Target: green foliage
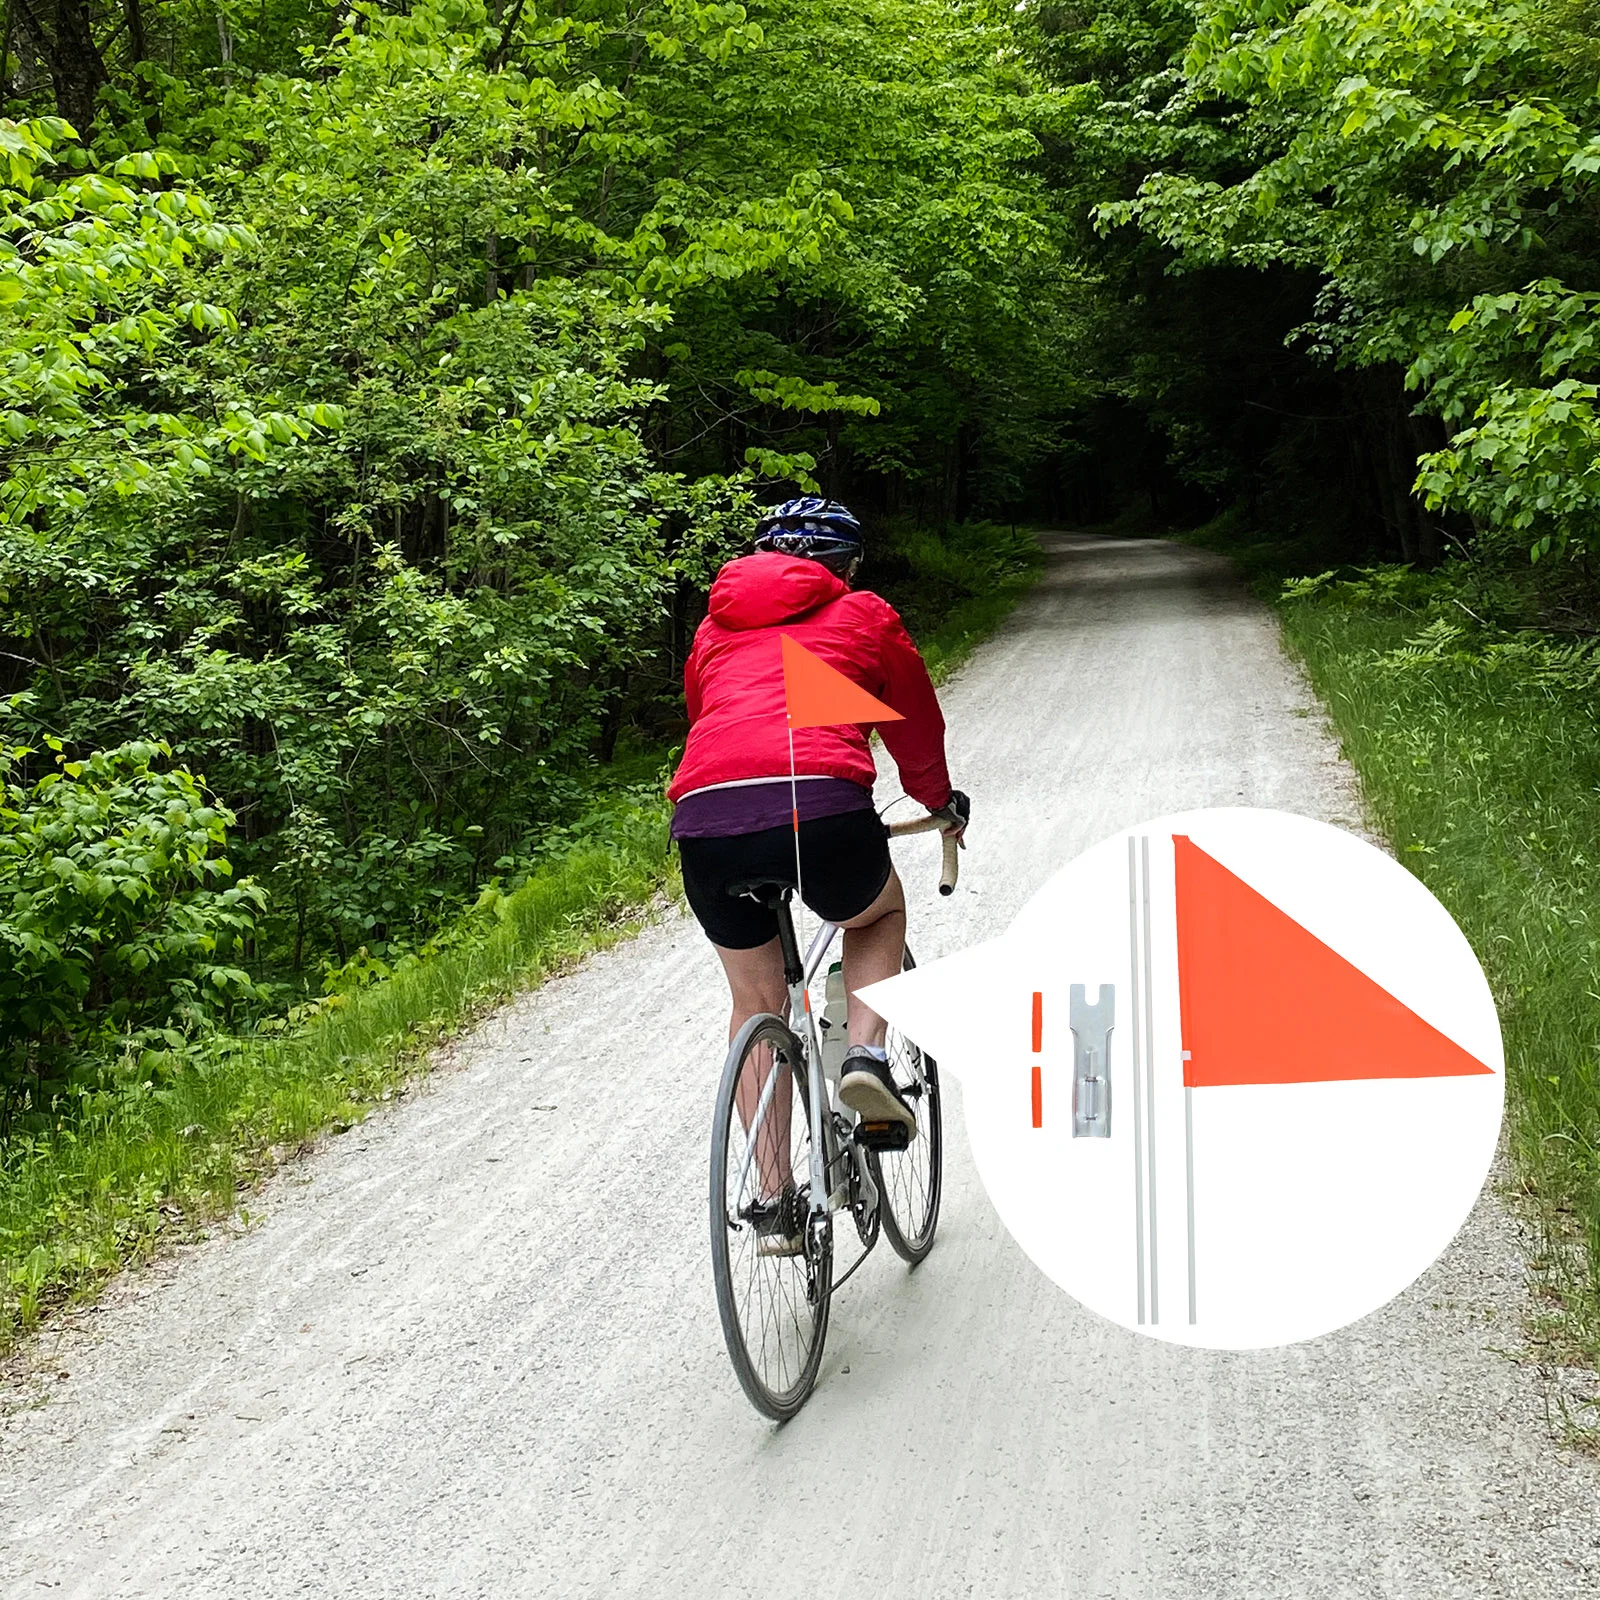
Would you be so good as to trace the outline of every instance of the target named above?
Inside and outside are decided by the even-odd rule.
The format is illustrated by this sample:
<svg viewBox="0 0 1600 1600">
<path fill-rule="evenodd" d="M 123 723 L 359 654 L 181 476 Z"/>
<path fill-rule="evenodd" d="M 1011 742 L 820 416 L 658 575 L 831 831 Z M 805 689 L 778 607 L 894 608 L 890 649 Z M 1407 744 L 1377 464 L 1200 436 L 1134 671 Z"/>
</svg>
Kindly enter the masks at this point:
<svg viewBox="0 0 1600 1600">
<path fill-rule="evenodd" d="M 1097 212 L 1103 225 L 1135 224 L 1172 251 L 1175 270 L 1222 266 L 1314 272 L 1321 286 L 1311 315 L 1292 335 L 1311 354 L 1352 367 L 1404 369 L 1408 386 L 1454 437 L 1422 457 L 1417 485 L 1431 510 L 1465 513 L 1482 529 L 1520 535 L 1537 556 L 1570 542 L 1593 545 L 1600 486 L 1592 468 L 1597 439 L 1594 280 L 1600 136 L 1592 76 L 1580 81 L 1563 70 L 1569 42 L 1558 13 L 1501 0 L 1309 0 L 1206 0 L 1181 65 L 1181 86 L 1158 111 L 1167 149 L 1145 134 L 1139 144 L 1152 164 L 1132 196 L 1108 200 Z"/>
<path fill-rule="evenodd" d="M 27 690 L 19 738 L 59 737 L 73 755 L 160 739 L 240 820 L 231 855 L 269 893 L 256 944 L 258 971 L 280 976 L 413 950 L 556 820 L 582 809 L 596 762 L 672 733 L 683 650 L 711 573 L 746 538 L 753 503 L 802 482 L 943 523 L 1015 494 L 1049 437 L 1036 419 L 1060 400 L 1062 304 L 1050 204 L 1024 163 L 1037 148 L 1021 87 L 996 59 L 1004 28 L 977 5 L 878 0 L 865 12 L 826 0 L 769 9 L 683 3 L 486 6 L 478 0 L 426 0 L 402 9 L 358 3 L 327 41 L 294 6 L 229 19 L 231 60 L 216 63 L 211 35 L 173 33 L 173 68 L 113 85 L 87 144 L 56 117 L 0 125 L 10 169 L 0 241 L 0 634 L 0 690 Z"/>
<path fill-rule="evenodd" d="M 185 1033 L 226 1019 L 235 1002 L 257 998 L 257 986 L 237 963 L 264 896 L 251 882 L 228 884 L 231 866 L 222 853 L 229 814 L 208 800 L 188 771 L 155 769 L 153 763 L 172 754 L 162 744 L 132 743 L 71 762 L 53 740 L 57 768 L 26 788 L 9 777 L 30 749 L 0 745 L 0 1130 L 13 1121 L 38 1122 L 75 1065 L 85 1063 L 79 1082 L 96 1083 L 102 1054 L 112 1046 L 147 1070 L 157 1057 L 185 1045 Z"/>
<path fill-rule="evenodd" d="M 1437 575 L 1392 568 L 1340 578 L 1332 573 L 1293 587 L 1283 609 L 1284 623 L 1361 774 L 1370 803 L 1399 857 L 1446 903 L 1485 964 L 1499 1007 L 1507 1054 L 1508 1126 L 1520 1181 L 1543 1233 L 1539 1261 L 1544 1281 L 1565 1312 L 1538 1331 L 1556 1344 L 1554 1360 L 1592 1362 L 1600 1346 L 1600 1011 L 1594 991 L 1600 948 L 1593 889 L 1600 835 L 1600 729 L 1596 720 L 1600 657 L 1593 639 L 1562 640 L 1500 621 L 1498 610 L 1514 615 L 1525 598 L 1473 569 L 1458 567 Z"/>
<path fill-rule="evenodd" d="M 918 642 L 936 680 L 960 664 L 976 638 L 987 635 L 1036 579 L 1043 565 L 1043 552 L 1030 529 L 973 522 L 953 527 L 940 534 L 908 524 L 882 530 L 874 544 L 863 581 L 894 603 Z"/>
<path fill-rule="evenodd" d="M 330 995 L 296 1012 L 280 1027 L 241 1038 L 215 1034 L 191 1043 L 178 1070 L 153 1083 L 136 1075 L 82 1096 L 74 1114 L 8 1140 L 0 1170 L 0 1348 L 69 1292 L 88 1290 L 123 1263 L 148 1252 L 177 1219 L 211 1217 L 231 1206 L 236 1189 L 331 1123 L 338 1133 L 397 1091 L 420 1050 L 481 1007 L 624 932 L 667 873 L 665 806 L 656 798 L 620 797 L 604 810 L 604 842 L 577 843 L 510 893 L 492 898 L 424 959 L 405 960 L 388 979 Z"/>
<path fill-rule="evenodd" d="M 46 528 L 52 514 L 71 516 L 98 501 L 174 490 L 230 454 L 265 460 L 270 446 L 308 437 L 313 427 L 338 421 L 331 408 L 257 412 L 239 402 L 206 415 L 153 403 L 140 382 L 148 366 L 171 360 L 184 345 L 238 329 L 235 312 L 200 297 L 198 265 L 210 257 L 222 274 L 238 271 L 238 257 L 255 239 L 243 223 L 223 224 L 204 194 L 172 186 L 184 164 L 165 151 L 140 151 L 109 162 L 102 171 L 79 171 L 84 153 L 59 117 L 0 125 L 0 296 L 3 372 L 0 378 L 0 526 Z"/>
<path fill-rule="evenodd" d="M 639 780 L 617 783 L 568 822 L 542 830 L 540 858 L 508 858 L 468 909 L 437 930 L 421 947 L 386 959 L 364 946 L 326 973 L 322 992 L 239 1033 L 212 1027 L 168 1044 L 157 1073 L 135 1059 L 66 1095 L 6 1140 L 0 1165 L 0 1349 L 62 1297 L 88 1291 L 118 1266 L 149 1251 L 174 1225 L 216 1216 L 231 1207 L 239 1187 L 330 1124 L 336 1134 L 398 1091 L 426 1048 L 495 1001 L 635 926 L 645 904 L 674 886 L 659 752 L 629 762 Z M 1039 570 L 1039 548 L 1025 533 L 977 527 L 956 530 L 944 541 L 914 534 L 897 539 L 884 558 L 896 600 L 910 613 L 940 618 L 922 639 L 933 673 L 941 678 L 1001 619 Z"/>
</svg>

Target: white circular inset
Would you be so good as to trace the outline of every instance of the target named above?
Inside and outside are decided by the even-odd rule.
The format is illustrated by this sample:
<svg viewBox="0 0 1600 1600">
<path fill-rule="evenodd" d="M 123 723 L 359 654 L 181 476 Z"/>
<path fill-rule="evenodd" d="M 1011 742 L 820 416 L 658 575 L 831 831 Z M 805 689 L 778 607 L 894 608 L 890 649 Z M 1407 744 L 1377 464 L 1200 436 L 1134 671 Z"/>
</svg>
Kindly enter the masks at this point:
<svg viewBox="0 0 1600 1600">
<path fill-rule="evenodd" d="M 1230 807 L 1159 818 L 1100 843 L 1047 881 L 1003 938 L 864 991 L 868 1000 L 962 1080 L 970 1143 L 989 1197 L 1014 1238 L 1055 1282 L 1097 1313 L 1152 1337 L 1205 1347 L 1246 1349 L 1290 1343 L 1334 1330 L 1378 1308 L 1414 1281 L 1444 1250 L 1469 1214 L 1489 1169 L 1502 1120 L 1503 1062 L 1498 1020 L 1486 979 L 1465 937 L 1429 890 L 1391 858 L 1353 835 L 1290 813 Z"/>
</svg>

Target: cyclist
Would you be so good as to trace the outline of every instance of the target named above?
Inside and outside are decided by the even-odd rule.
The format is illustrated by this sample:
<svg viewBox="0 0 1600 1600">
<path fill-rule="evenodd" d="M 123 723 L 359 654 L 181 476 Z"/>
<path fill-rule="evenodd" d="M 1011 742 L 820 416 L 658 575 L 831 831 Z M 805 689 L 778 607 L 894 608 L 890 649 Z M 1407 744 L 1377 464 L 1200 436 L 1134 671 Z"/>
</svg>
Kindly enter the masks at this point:
<svg viewBox="0 0 1600 1600">
<path fill-rule="evenodd" d="M 730 1039 L 753 1014 L 783 1013 L 787 998 L 774 914 L 748 896 L 733 897 L 728 886 L 755 880 L 793 881 L 795 852 L 792 804 L 797 810 L 804 901 L 820 917 L 842 927 L 849 1046 L 841 1068 L 840 1098 L 867 1121 L 900 1121 L 915 1133 L 917 1119 L 894 1085 L 885 1050 L 886 1024 L 854 991 L 900 972 L 905 941 L 905 899 L 872 798 L 875 769 L 866 727 L 845 725 L 794 730 L 794 759 L 798 778 L 792 802 L 780 635 L 785 633 L 903 716 L 879 729 L 907 793 L 931 811 L 949 810 L 957 835 L 965 828 L 971 805 L 950 783 L 944 752 L 944 721 L 925 666 L 894 608 L 877 595 L 851 586 L 863 556 L 862 526 L 845 505 L 806 496 L 770 509 L 757 524 L 754 553 L 727 562 L 712 583 L 708 615 L 698 630 L 684 671 L 690 734 L 669 791 L 687 901 L 721 959 L 732 995 Z"/>
</svg>

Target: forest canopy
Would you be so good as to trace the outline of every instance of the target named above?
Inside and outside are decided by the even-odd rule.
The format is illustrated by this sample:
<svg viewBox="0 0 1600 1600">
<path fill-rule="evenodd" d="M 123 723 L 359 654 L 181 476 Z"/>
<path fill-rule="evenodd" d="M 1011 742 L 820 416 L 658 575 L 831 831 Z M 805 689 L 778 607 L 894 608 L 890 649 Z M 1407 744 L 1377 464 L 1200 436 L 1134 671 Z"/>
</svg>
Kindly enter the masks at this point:
<svg viewBox="0 0 1600 1600">
<path fill-rule="evenodd" d="M 671 741 L 682 654 L 709 575 L 747 537 L 753 505 L 805 487 L 849 495 L 886 522 L 944 527 L 1017 501 L 1050 439 L 1067 339 L 1058 226 L 1002 25 L 976 6 L 914 4 L 427 4 L 229 8 L 9 4 L 0 237 L 0 677 L 8 817 L 0 931 L 35 1002 L 11 1041 L 31 1058 L 86 1005 L 112 1029 L 196 1021 L 249 1003 L 252 979 L 413 945 L 494 876 L 514 873 L 622 745 Z M 140 967 L 143 1002 L 109 1007 L 102 952 L 122 938 L 114 914 L 147 866 L 149 906 L 175 953 Z M 174 814 L 173 773 L 204 780 L 181 869 L 127 845 Z"/>
<path fill-rule="evenodd" d="M 880 570 L 893 576 L 896 528 L 943 531 L 959 581 L 981 589 L 1019 517 L 1195 523 L 1221 512 L 1318 540 L 1338 558 L 1545 560 L 1582 572 L 1599 537 L 1596 181 L 1600 56 L 1588 7 L 1463 0 L 1193 0 L 696 3 L 692 0 L 402 0 L 329 8 L 294 0 L 5 0 L 0 136 L 0 908 L 8 1083 L 61 1071 L 85 1043 L 239 1021 L 289 975 L 414 946 L 581 808 L 599 766 L 637 749 L 657 762 L 678 731 L 677 674 L 710 574 L 745 539 L 754 506 L 806 488 L 850 498 L 882 532 Z"/>
</svg>

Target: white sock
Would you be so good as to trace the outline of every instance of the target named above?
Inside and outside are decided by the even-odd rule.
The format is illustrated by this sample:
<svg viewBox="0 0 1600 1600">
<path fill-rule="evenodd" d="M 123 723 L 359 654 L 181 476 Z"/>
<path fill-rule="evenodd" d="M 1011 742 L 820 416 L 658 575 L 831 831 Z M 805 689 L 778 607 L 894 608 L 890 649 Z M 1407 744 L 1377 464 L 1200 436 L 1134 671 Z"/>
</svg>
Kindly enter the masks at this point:
<svg viewBox="0 0 1600 1600">
<path fill-rule="evenodd" d="M 861 1046 L 874 1060 L 883 1063 L 887 1063 L 887 1051 L 885 1047 L 879 1046 Z"/>
</svg>

